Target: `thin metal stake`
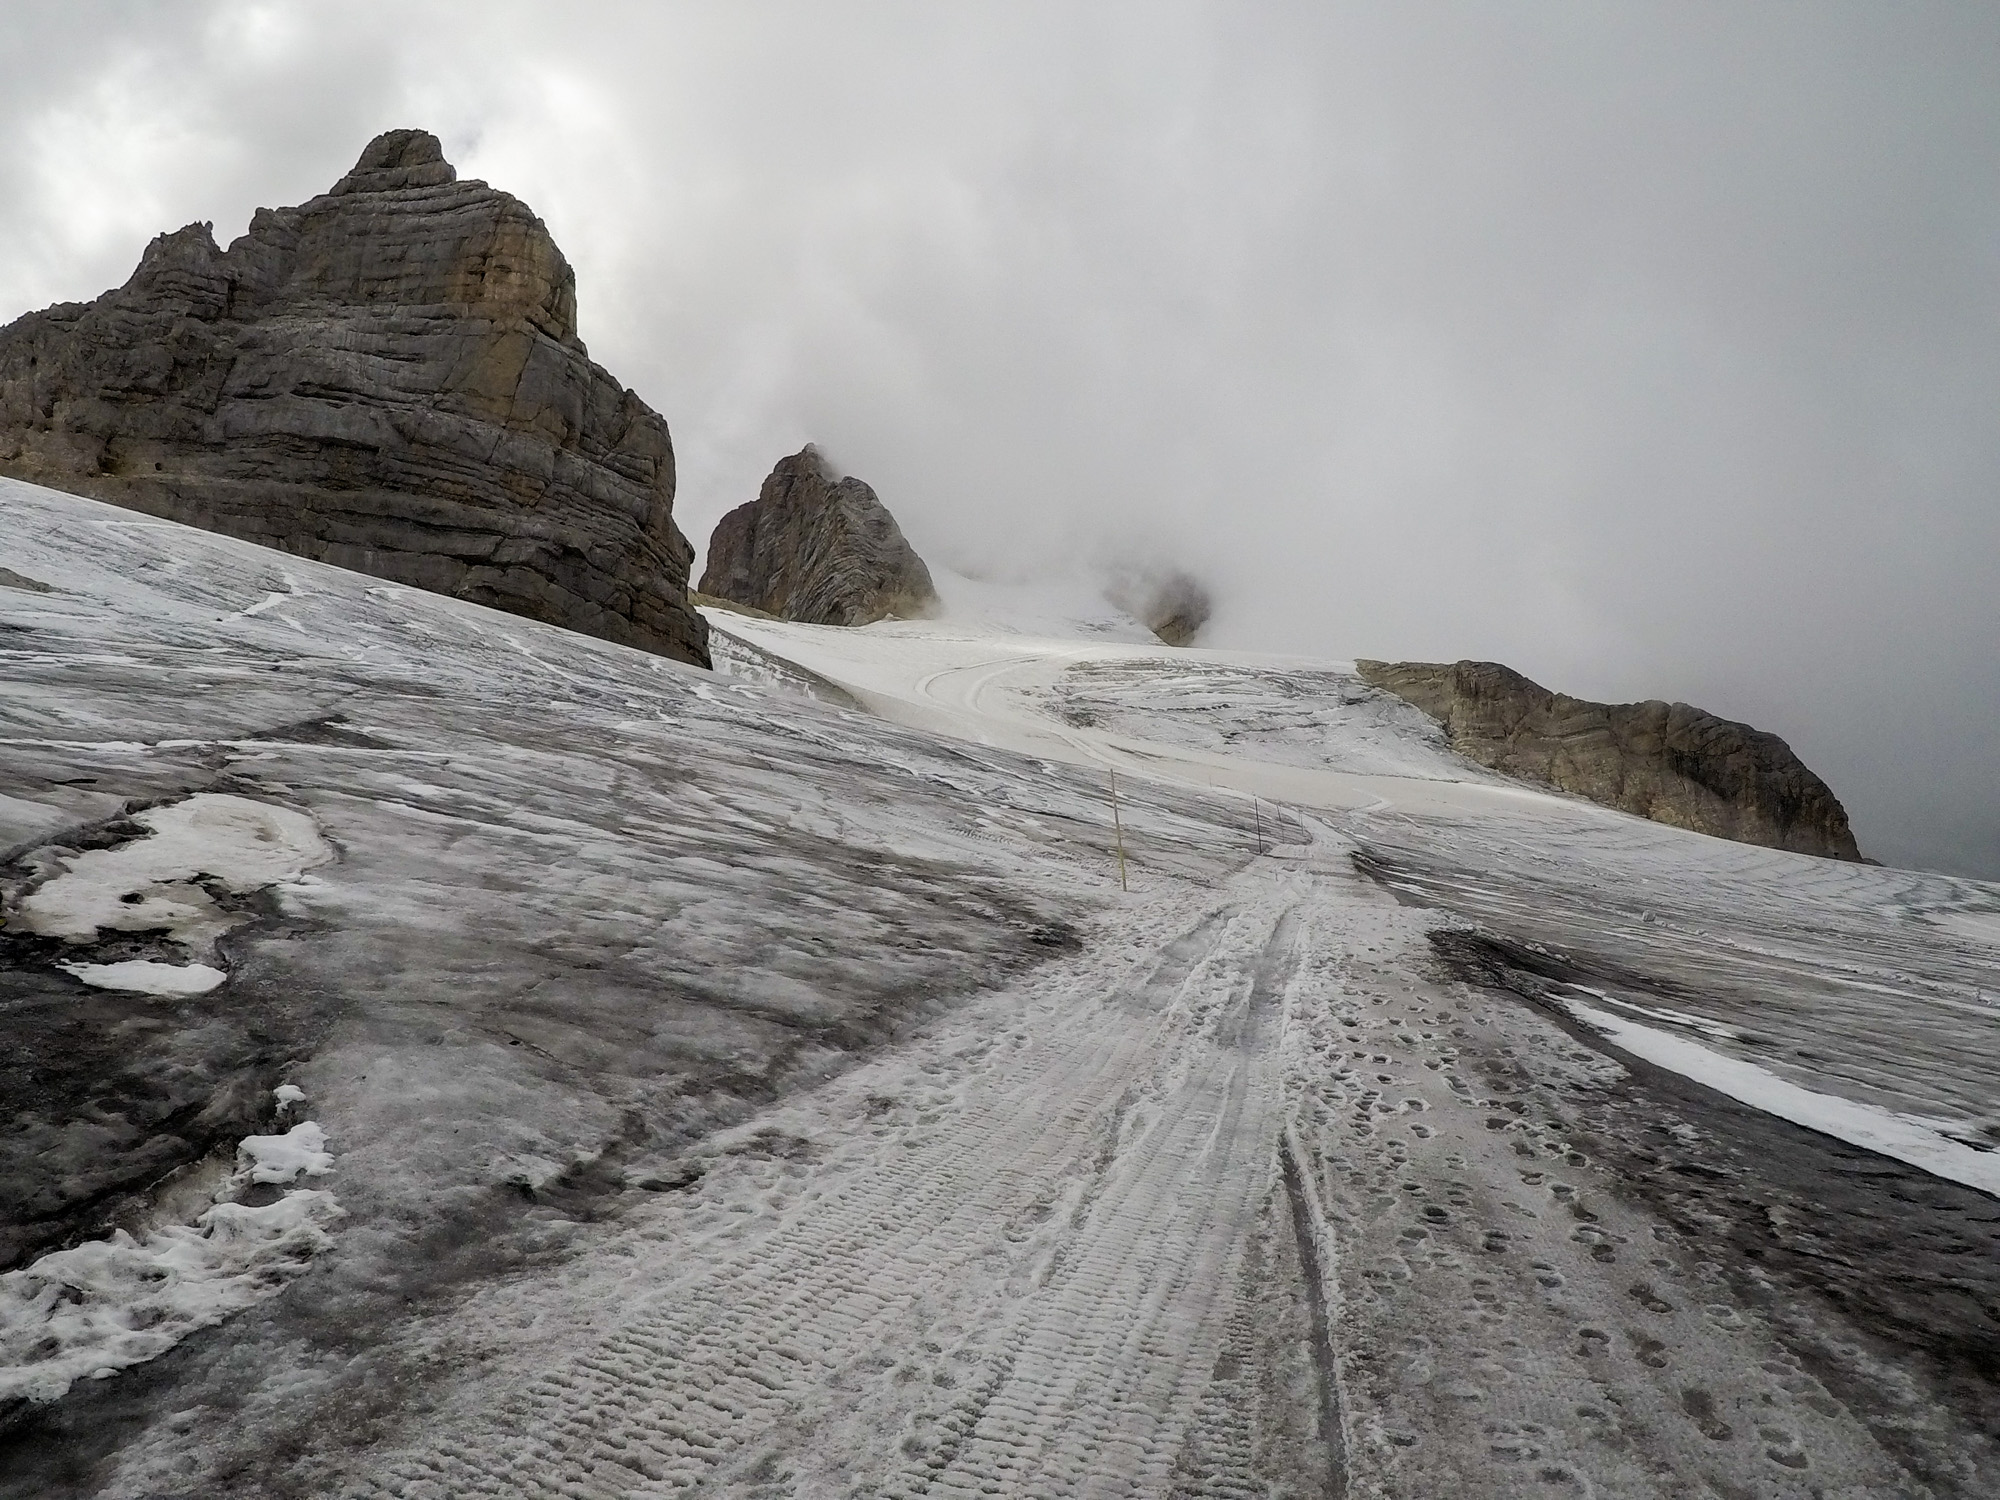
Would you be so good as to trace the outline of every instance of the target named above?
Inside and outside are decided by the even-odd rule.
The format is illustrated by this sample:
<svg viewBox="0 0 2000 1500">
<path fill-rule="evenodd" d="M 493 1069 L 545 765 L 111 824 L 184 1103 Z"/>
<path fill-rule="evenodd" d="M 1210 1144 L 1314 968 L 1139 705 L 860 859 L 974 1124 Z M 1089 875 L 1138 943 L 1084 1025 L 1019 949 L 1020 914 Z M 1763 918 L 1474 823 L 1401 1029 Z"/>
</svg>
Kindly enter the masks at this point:
<svg viewBox="0 0 2000 1500">
<path fill-rule="evenodd" d="M 1122 837 L 1122 822 L 1119 812 L 1115 767 L 1110 769 L 1111 800 L 1116 838 L 1116 846 L 1121 886 L 1121 890 L 1128 890 L 1126 859 Z"/>
</svg>

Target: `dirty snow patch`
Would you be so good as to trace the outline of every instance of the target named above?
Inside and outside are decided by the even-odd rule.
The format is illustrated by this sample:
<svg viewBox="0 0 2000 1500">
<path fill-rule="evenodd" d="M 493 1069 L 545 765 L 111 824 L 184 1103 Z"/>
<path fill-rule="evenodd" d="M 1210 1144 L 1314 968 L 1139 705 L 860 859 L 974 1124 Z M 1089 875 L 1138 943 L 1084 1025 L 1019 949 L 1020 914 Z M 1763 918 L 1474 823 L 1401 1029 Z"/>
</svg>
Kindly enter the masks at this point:
<svg viewBox="0 0 2000 1500">
<path fill-rule="evenodd" d="M 151 994 L 164 997 L 183 997 L 207 993 L 221 984 L 228 976 L 224 970 L 205 964 L 180 965 L 148 960 L 129 960 L 108 964 L 64 963 L 59 966 L 87 985 L 99 988 Z"/>
<path fill-rule="evenodd" d="M 244 918 L 223 910 L 197 880 L 204 877 L 229 892 L 246 893 L 298 877 L 306 870 L 335 858 L 310 816 L 294 810 L 234 795 L 204 793 L 133 815 L 148 834 L 121 845 L 65 856 L 63 872 L 25 897 L 11 920 L 20 930 L 73 942 L 88 941 L 102 931 L 163 933 L 198 957 L 212 956 L 216 941 Z M 86 984 L 163 995 L 192 995 L 214 988 L 227 974 L 211 966 L 132 961 L 119 963 L 62 965 Z"/>
<path fill-rule="evenodd" d="M 269 1297 L 294 1278 L 327 1243 L 325 1226 L 342 1213 L 328 1192 L 299 1189 L 262 1208 L 226 1202 L 205 1211 L 193 1226 L 172 1226 L 136 1240 L 126 1232 L 42 1257 L 26 1268 L 0 1276 L 0 1401 L 18 1398 L 53 1402 L 82 1377 L 104 1378 L 164 1353 L 191 1333 Z"/>
<path fill-rule="evenodd" d="M 250 1182 L 265 1184 L 289 1184 L 302 1175 L 324 1175 L 332 1170 L 332 1156 L 326 1149 L 326 1138 L 321 1127 L 314 1121 L 304 1121 L 282 1135 L 250 1136 L 242 1140 L 238 1147 L 239 1171 L 247 1171 Z"/>
<path fill-rule="evenodd" d="M 1674 1036 L 1567 996 L 1563 1002 L 1572 1015 L 1627 1052 L 1702 1084 L 1756 1109 L 1918 1168 L 1933 1175 L 2000 1197 L 2000 1153 L 1976 1149 L 1942 1134 L 1938 1122 L 1807 1089 L 1746 1060 L 1725 1056 L 1686 1038 Z"/>
</svg>

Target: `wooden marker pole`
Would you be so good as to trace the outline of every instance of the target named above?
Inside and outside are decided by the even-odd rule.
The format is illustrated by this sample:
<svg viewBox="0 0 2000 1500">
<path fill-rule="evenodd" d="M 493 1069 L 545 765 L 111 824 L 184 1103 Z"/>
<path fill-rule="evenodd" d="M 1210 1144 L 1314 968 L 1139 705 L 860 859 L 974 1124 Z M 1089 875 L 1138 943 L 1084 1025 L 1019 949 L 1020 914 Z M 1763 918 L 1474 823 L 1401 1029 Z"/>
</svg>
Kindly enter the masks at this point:
<svg viewBox="0 0 2000 1500">
<path fill-rule="evenodd" d="M 1256 820 L 1258 851 L 1261 856 L 1265 852 L 1265 845 L 1261 822 L 1261 802 L 1253 793 L 1253 814 Z"/>
<path fill-rule="evenodd" d="M 1117 855 L 1121 886 L 1121 890 L 1128 890 L 1126 860 L 1122 837 L 1122 822 L 1119 811 L 1115 768 L 1110 768 L 1111 807 L 1113 813 Z"/>
</svg>

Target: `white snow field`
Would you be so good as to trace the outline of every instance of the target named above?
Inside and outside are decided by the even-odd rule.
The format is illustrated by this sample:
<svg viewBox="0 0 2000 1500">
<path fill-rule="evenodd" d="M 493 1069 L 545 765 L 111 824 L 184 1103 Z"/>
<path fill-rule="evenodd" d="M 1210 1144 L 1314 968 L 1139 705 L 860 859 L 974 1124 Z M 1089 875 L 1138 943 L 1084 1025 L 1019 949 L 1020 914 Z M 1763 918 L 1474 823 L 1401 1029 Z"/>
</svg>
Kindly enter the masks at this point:
<svg viewBox="0 0 2000 1500">
<path fill-rule="evenodd" d="M 952 616 L 842 631 L 714 613 L 716 674 L 55 493 L 0 480 L 0 565 L 44 589 L 1 587 L 0 1266 L 0 1473 L 0 1495 L 207 1496 L 1988 1496 L 2000 1492 L 1999 889 L 1967 880 L 1814 860 L 1690 835 L 1507 781 L 1457 760 L 1430 721 L 1332 661 L 1165 649 L 1087 600 L 940 579 Z M 215 1250 L 218 1201 L 272 1238 Z M 152 972 L 200 963 L 220 976 L 206 989 Z M 170 1295 L 147 1267 L 176 1255 L 188 1266 Z"/>
</svg>

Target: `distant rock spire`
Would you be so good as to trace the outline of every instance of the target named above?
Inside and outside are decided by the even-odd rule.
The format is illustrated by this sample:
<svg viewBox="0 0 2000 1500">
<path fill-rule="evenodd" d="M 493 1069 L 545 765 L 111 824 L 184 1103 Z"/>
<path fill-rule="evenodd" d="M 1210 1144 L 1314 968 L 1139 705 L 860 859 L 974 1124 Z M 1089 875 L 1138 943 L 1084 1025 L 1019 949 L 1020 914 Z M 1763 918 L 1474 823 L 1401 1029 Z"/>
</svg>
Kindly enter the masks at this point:
<svg viewBox="0 0 2000 1500">
<path fill-rule="evenodd" d="M 723 516 L 711 537 L 700 592 L 783 618 L 821 624 L 854 626 L 891 616 L 920 616 L 936 610 L 938 600 L 930 573 L 870 486 L 856 478 L 836 476 L 812 444 L 779 461 L 756 498 Z"/>
</svg>

